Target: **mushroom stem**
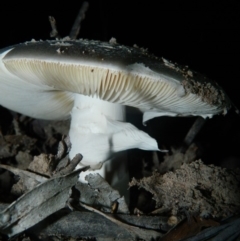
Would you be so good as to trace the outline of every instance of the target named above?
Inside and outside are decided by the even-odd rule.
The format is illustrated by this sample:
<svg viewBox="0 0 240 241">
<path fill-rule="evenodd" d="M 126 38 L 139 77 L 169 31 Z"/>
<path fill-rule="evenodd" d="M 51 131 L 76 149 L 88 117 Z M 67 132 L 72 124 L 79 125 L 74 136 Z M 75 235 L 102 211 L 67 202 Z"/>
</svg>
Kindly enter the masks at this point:
<svg viewBox="0 0 240 241">
<path fill-rule="evenodd" d="M 129 123 L 125 123 L 125 107 L 120 105 L 101 100 L 97 97 L 90 97 L 77 94 L 75 97 L 74 104 L 71 115 L 72 117 L 70 130 L 69 134 L 72 145 L 72 148 L 70 152 L 70 158 L 73 158 L 77 153 L 81 153 L 83 155 L 83 159 L 79 167 L 90 165 L 90 170 L 80 174 L 80 180 L 86 183 L 85 176 L 90 173 L 98 173 L 105 178 L 106 178 L 110 172 L 113 180 L 106 180 L 111 183 L 115 178 L 115 183 L 120 178 L 126 178 L 119 176 L 118 178 L 112 173 L 117 173 L 119 169 L 124 169 L 118 161 L 120 167 L 114 167 L 113 171 L 110 166 L 111 163 L 106 162 L 114 157 L 117 153 L 128 149 L 137 148 L 148 150 L 159 150 L 156 141 L 144 132 L 139 130 Z"/>
</svg>

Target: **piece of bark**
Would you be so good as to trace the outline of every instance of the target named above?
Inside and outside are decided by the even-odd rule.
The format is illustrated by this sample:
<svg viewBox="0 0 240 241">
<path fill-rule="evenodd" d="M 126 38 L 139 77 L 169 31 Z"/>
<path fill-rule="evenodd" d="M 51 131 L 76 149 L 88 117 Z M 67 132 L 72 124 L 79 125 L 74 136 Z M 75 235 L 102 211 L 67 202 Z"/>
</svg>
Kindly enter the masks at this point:
<svg viewBox="0 0 240 241">
<path fill-rule="evenodd" d="M 52 175 L 55 177 L 65 175 L 71 172 L 76 169 L 77 165 L 79 164 L 83 157 L 81 154 L 76 154 L 74 158 L 69 162 L 68 162 L 66 166 L 61 169 L 57 169 L 59 170 L 53 172 Z"/>
<path fill-rule="evenodd" d="M 163 235 L 158 232 L 157 232 L 154 230 L 148 230 L 144 229 L 131 225 L 127 224 L 116 219 L 96 209 L 82 203 L 80 203 L 81 206 L 90 211 L 96 213 L 115 224 L 120 227 L 121 227 L 127 231 L 130 235 L 133 240 L 137 240 L 142 239 L 140 240 L 150 241 L 158 239 Z"/>
<path fill-rule="evenodd" d="M 81 183 L 79 182 L 76 186 L 80 193 L 80 201 L 94 207 L 106 212 L 111 212 L 112 210 L 112 206 L 114 202 L 117 202 L 118 206 L 117 210 L 115 210 L 119 213 L 125 213 L 125 214 L 129 213 L 129 210 L 124 198 L 125 197 L 121 197 L 118 191 L 113 189 L 107 182 L 107 181 L 98 174 L 94 175 L 90 174 L 86 176 L 86 181 L 87 179 L 88 183 Z"/>
<path fill-rule="evenodd" d="M 85 169 L 86 168 L 79 169 L 65 176 L 50 179 L 37 186 L 32 190 L 26 193 L 10 205 L 4 210 L 0 214 L 0 231 L 5 234 L 11 237 L 31 227 L 39 222 L 48 216 L 66 206 L 67 201 L 71 193 L 70 191 L 71 187 L 75 185 L 78 180 L 78 176 L 81 171 Z"/>
<path fill-rule="evenodd" d="M 48 225 L 44 227 L 41 223 L 37 225 L 30 230 L 31 233 L 35 233 L 41 240 L 45 240 L 49 236 L 59 235 L 60 236 L 70 236 L 74 238 L 78 238 L 95 237 L 97 241 L 104 240 L 132 240 L 132 236 L 123 228 L 115 224 L 101 216 L 97 214 L 92 212 L 80 211 L 76 211 L 70 212 L 66 210 L 62 210 L 48 218 L 47 221 Z M 119 214 L 115 215 L 108 214 L 110 216 L 127 223 L 130 225 L 134 225 L 143 228 L 147 228 L 153 230 L 159 230 L 159 234 L 160 238 L 163 235 L 160 228 L 167 224 L 167 217 L 140 216 Z"/>
<path fill-rule="evenodd" d="M 174 172 L 169 172 L 163 175 L 156 172 L 150 177 L 144 178 L 138 181 L 135 179 L 131 180 L 130 186 L 138 186 L 153 194 L 153 198 L 156 202 L 156 208 L 170 210 L 172 215 L 176 215 L 183 212 L 184 210 L 193 214 L 198 214 L 202 217 L 212 217 L 221 219 L 240 212 L 240 194 L 239 190 L 240 180 L 240 169 L 230 170 L 212 165 L 204 165 L 202 161 L 196 161 L 189 164 L 183 164 L 180 169 L 178 169 Z"/>
</svg>

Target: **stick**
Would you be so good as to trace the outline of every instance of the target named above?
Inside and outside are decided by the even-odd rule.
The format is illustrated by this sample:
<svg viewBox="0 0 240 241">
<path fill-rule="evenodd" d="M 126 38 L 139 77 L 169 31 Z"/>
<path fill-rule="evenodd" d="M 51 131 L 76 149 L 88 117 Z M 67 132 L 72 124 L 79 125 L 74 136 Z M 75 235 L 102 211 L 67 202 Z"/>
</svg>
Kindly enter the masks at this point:
<svg viewBox="0 0 240 241">
<path fill-rule="evenodd" d="M 84 20 L 86 11 L 88 10 L 89 4 L 88 2 L 83 2 L 82 7 L 81 7 L 79 12 L 76 18 L 72 28 L 69 35 L 70 39 L 74 40 L 76 39 L 78 35 L 80 30 L 81 22 Z"/>
<path fill-rule="evenodd" d="M 52 30 L 50 33 L 50 37 L 57 38 L 59 38 L 60 37 L 58 33 L 58 31 L 56 25 L 56 21 L 54 17 L 50 16 L 49 15 L 49 20 Z"/>
<path fill-rule="evenodd" d="M 201 129 L 204 124 L 205 124 L 206 121 L 207 120 L 201 117 L 198 117 L 195 121 L 190 129 L 187 134 L 185 138 L 183 143 L 183 147 L 181 148 L 181 152 L 183 152 L 184 153 L 192 143 L 194 139 Z"/>
</svg>

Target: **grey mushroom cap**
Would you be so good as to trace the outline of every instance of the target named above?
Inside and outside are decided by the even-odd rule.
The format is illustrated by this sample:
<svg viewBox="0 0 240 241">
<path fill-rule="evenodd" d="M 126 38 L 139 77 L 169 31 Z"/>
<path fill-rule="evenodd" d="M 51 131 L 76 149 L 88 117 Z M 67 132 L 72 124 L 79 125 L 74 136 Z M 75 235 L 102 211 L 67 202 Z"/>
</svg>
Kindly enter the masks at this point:
<svg viewBox="0 0 240 241">
<path fill-rule="evenodd" d="M 69 117 L 73 105 L 75 93 L 90 96 L 114 103 L 135 107 L 144 112 L 144 121 L 161 115 L 178 116 L 184 116 L 197 115 L 205 117 L 220 113 L 225 113 L 231 108 L 231 103 L 221 87 L 214 82 L 199 74 L 187 68 L 172 63 L 162 58 L 157 57 L 140 48 L 123 46 L 119 44 L 85 40 L 63 41 L 52 40 L 54 41 L 36 41 L 28 42 L 6 48 L 0 51 L 0 104 L 8 108 L 32 117 L 44 119 L 60 119 Z"/>
</svg>

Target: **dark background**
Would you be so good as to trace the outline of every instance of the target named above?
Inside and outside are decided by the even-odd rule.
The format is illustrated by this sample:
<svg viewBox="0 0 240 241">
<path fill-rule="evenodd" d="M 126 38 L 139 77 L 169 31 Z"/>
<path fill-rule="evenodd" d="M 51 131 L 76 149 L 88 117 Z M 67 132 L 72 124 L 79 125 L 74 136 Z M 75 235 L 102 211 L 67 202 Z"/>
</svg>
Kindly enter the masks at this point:
<svg viewBox="0 0 240 241">
<path fill-rule="evenodd" d="M 94 39 L 108 41 L 111 37 L 115 37 L 118 43 L 131 46 L 135 44 L 141 47 L 147 48 L 150 52 L 183 65 L 187 65 L 191 68 L 206 75 L 221 85 L 237 107 L 240 107 L 239 67 L 240 41 L 240 1 L 210 1 L 206 4 L 200 3 L 184 4 L 180 1 L 100 1 L 90 1 L 90 7 L 82 24 L 79 38 Z M 5 2 L 0 11 L 1 36 L 0 43 L 0 48 L 33 39 L 48 39 L 51 29 L 48 20 L 49 15 L 54 16 L 57 21 L 58 30 L 62 37 L 68 35 L 82 2 L 69 0 L 69 1 L 55 1 L 44 2 L 42 1 L 20 2 L 15 3 L 11 1 Z M 208 121 L 196 139 L 204 150 L 202 157 L 209 162 L 217 162 L 235 159 L 239 164 L 240 156 L 239 152 L 240 144 L 240 117 L 231 112 L 226 117 L 218 116 Z M 157 138 L 160 144 L 177 145 L 181 142 L 195 118 L 158 118 L 149 122 L 147 129 L 150 134 Z M 141 125 L 140 120 L 136 125 Z"/>
</svg>

